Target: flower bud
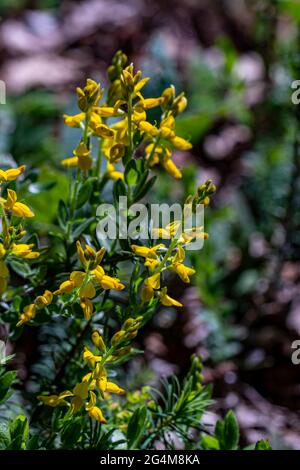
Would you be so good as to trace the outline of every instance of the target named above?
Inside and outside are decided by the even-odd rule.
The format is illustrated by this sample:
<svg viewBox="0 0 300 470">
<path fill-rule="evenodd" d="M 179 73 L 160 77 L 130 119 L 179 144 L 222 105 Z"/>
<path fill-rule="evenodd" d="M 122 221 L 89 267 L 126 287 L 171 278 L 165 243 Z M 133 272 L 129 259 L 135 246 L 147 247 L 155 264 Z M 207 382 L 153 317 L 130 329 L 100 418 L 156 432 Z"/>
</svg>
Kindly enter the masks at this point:
<svg viewBox="0 0 300 470">
<path fill-rule="evenodd" d="M 82 248 L 80 241 L 78 241 L 76 242 L 77 252 L 78 256 L 83 266 L 86 266 L 87 262 L 86 258 L 85 257 L 84 250 Z"/>
<path fill-rule="evenodd" d="M 112 346 L 116 346 L 125 339 L 124 337 L 126 334 L 127 333 L 123 330 L 119 330 L 121 331 L 116 332 L 112 338 L 111 341 Z"/>
<path fill-rule="evenodd" d="M 167 107 L 172 105 L 175 95 L 175 90 L 174 86 L 171 85 L 171 86 L 167 88 L 163 91 L 162 96 L 164 100 L 164 106 Z"/>
<path fill-rule="evenodd" d="M 100 332 L 94 331 L 92 334 L 92 340 L 94 344 L 98 349 L 101 353 L 105 353 L 106 349 L 106 347 L 103 338 L 99 333 Z"/>
<path fill-rule="evenodd" d="M 114 352 L 114 356 L 118 358 L 122 357 L 128 354 L 132 351 L 132 348 L 129 346 L 125 346 L 127 347 L 123 347 L 119 349 Z"/>
<path fill-rule="evenodd" d="M 123 327 L 123 329 L 126 330 L 128 329 L 134 324 L 135 320 L 133 318 L 129 318 L 124 322 Z"/>
</svg>

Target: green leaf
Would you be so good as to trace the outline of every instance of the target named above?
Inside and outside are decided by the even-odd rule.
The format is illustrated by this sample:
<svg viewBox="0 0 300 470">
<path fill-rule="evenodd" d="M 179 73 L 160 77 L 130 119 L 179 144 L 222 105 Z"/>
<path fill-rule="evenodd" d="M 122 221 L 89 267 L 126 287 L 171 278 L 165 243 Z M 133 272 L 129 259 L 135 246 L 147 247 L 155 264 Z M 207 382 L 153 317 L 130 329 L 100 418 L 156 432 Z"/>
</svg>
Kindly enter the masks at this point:
<svg viewBox="0 0 300 470">
<path fill-rule="evenodd" d="M 239 439 L 239 426 L 235 415 L 231 409 L 226 415 L 224 420 L 223 441 L 224 448 L 227 450 L 233 450 L 237 448 L 238 447 Z"/>
<path fill-rule="evenodd" d="M 93 186 L 93 182 L 90 180 L 86 180 L 81 186 L 78 192 L 76 204 L 76 207 L 77 209 L 83 206 L 90 198 L 92 192 Z"/>
<path fill-rule="evenodd" d="M 255 450 L 272 450 L 272 448 L 268 440 L 260 440 L 256 442 L 255 446 Z"/>
<path fill-rule="evenodd" d="M 128 445 L 128 449 L 131 450 L 136 449 L 140 441 L 142 436 L 145 429 L 146 420 L 147 416 L 147 407 L 143 406 L 137 409 L 136 409 L 131 418 L 128 425 L 127 433 Z"/>
<path fill-rule="evenodd" d="M 135 192 L 134 193 L 133 203 L 143 198 L 150 190 L 154 184 L 157 178 L 156 176 L 153 176 L 141 186 L 137 187 Z"/>
<path fill-rule="evenodd" d="M 126 187 L 123 181 L 121 180 L 117 180 L 114 185 L 113 190 L 113 195 L 115 203 L 118 204 L 119 202 L 119 197 L 122 196 L 126 196 L 127 192 Z"/>
<path fill-rule="evenodd" d="M 76 417 L 78 418 L 74 418 L 64 426 L 61 436 L 64 447 L 70 447 L 80 438 L 80 434 L 83 426 L 82 419 L 82 417 Z"/>
<path fill-rule="evenodd" d="M 124 174 L 125 180 L 128 185 L 129 186 L 133 186 L 136 182 L 138 178 L 138 172 L 137 174 L 136 164 L 134 160 L 130 160 L 128 164 L 126 166 Z"/>
<path fill-rule="evenodd" d="M 215 434 L 220 443 L 224 442 L 223 441 L 224 427 L 224 422 L 220 420 L 218 420 L 215 427 Z"/>
<path fill-rule="evenodd" d="M 75 225 L 75 229 L 73 224 L 73 226 L 72 235 L 74 240 L 77 240 L 80 236 L 89 226 L 92 222 L 93 222 L 94 218 L 90 218 L 85 220 L 84 221 L 77 225 Z"/>
<path fill-rule="evenodd" d="M 12 391 L 10 390 L 1 390 L 0 393 L 0 405 L 1 405 L 7 401 L 10 397 L 12 395 Z"/>
<path fill-rule="evenodd" d="M 204 436 L 202 439 L 201 444 L 202 448 L 208 450 L 219 450 L 220 448 L 219 442 L 217 438 L 213 436 Z"/>
<path fill-rule="evenodd" d="M 9 371 L 0 376 L 0 390 L 7 390 L 11 385 L 15 379 L 16 377 L 16 372 L 14 371 Z"/>
<path fill-rule="evenodd" d="M 11 439 L 11 443 L 9 448 L 15 450 L 19 450 L 26 449 L 26 444 L 28 437 L 29 431 L 29 427 L 27 417 L 23 415 L 18 415 L 9 425 Z"/>
<path fill-rule="evenodd" d="M 1 422 L 0 425 L 0 450 L 2 450 L 7 449 L 10 443 L 10 434 L 9 429 L 6 423 Z"/>
<path fill-rule="evenodd" d="M 33 273 L 28 264 L 23 261 L 19 260 L 11 260 L 10 263 L 10 265 L 15 272 L 19 275 L 24 278 L 30 277 Z"/>
<path fill-rule="evenodd" d="M 59 224 L 62 229 L 65 229 L 65 227 L 69 219 L 69 212 L 67 207 L 64 201 L 62 200 L 60 200 L 58 204 L 58 211 L 57 215 Z"/>
</svg>

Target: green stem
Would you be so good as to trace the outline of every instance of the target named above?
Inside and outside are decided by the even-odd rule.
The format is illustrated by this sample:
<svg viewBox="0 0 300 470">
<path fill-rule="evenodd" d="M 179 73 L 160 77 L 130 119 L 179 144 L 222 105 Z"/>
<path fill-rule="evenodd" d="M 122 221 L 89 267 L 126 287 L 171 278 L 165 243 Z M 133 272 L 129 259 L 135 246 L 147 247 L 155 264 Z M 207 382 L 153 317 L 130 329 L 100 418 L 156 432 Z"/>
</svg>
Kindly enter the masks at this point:
<svg viewBox="0 0 300 470">
<path fill-rule="evenodd" d="M 132 98 L 131 93 L 128 99 L 128 109 L 127 113 L 128 125 L 128 137 L 129 141 L 128 152 L 128 161 L 131 157 L 132 158 L 133 147 L 132 136 Z"/>
<path fill-rule="evenodd" d="M 148 159 L 148 165 L 150 165 L 151 161 L 152 160 L 156 149 L 161 137 L 161 135 L 159 134 L 156 139 L 154 143 L 153 147 Z"/>
<path fill-rule="evenodd" d="M 88 111 L 86 114 L 84 129 L 83 135 L 83 139 L 82 139 L 84 144 L 86 145 L 87 143 L 88 133 L 88 129 L 90 118 L 90 114 Z"/>
<path fill-rule="evenodd" d="M 176 238 L 171 241 L 171 242 L 162 260 L 154 271 L 153 274 L 156 274 L 161 271 L 167 261 L 173 250 L 176 246 L 177 244 L 177 240 Z"/>
<path fill-rule="evenodd" d="M 102 141 L 103 140 L 99 139 L 98 144 L 98 149 L 96 165 L 95 170 L 95 175 L 98 179 L 99 181 L 101 174 L 101 170 L 102 152 Z"/>
<path fill-rule="evenodd" d="M 77 170 L 76 177 L 74 183 L 73 190 L 70 190 L 71 195 L 70 200 L 70 219 L 68 223 L 66 236 L 67 234 L 67 239 L 70 240 L 71 226 L 73 218 L 75 213 L 78 188 L 80 181 L 80 176 L 81 176 L 79 167 Z M 87 145 L 88 135 L 88 128 L 90 119 L 90 115 L 87 111 L 86 115 L 84 128 L 82 141 L 86 145 Z"/>
</svg>

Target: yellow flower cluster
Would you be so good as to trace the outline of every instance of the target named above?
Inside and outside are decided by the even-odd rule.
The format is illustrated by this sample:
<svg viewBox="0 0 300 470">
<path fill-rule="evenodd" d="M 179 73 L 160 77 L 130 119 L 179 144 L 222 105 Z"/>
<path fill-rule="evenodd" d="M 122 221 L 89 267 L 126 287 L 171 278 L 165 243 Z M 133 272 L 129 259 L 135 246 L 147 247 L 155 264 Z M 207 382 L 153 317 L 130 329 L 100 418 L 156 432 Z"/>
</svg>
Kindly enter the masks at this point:
<svg viewBox="0 0 300 470">
<path fill-rule="evenodd" d="M 49 305 L 52 301 L 53 295 L 63 295 L 65 294 L 69 296 L 69 300 L 73 303 L 79 299 L 80 305 L 83 311 L 85 319 L 89 321 L 94 309 L 91 299 L 96 296 L 96 286 L 100 287 L 105 290 L 113 289 L 118 290 L 122 290 L 126 287 L 120 282 L 118 278 L 108 276 L 100 265 L 106 248 L 102 248 L 96 252 L 90 245 L 85 245 L 85 249 L 82 248 L 81 243 L 77 240 L 77 251 L 78 257 L 85 271 L 73 271 L 67 280 L 61 283 L 58 289 L 53 292 L 47 291 L 32 304 L 25 307 L 21 315 L 20 320 L 16 326 L 20 326 L 26 322 L 34 318 L 39 308 L 43 308 Z M 40 301 L 44 298 L 51 300 L 44 303 Z"/>
<path fill-rule="evenodd" d="M 153 232 L 161 238 L 166 238 L 171 240 L 169 247 L 162 243 L 151 247 L 135 245 L 131 245 L 132 250 L 136 255 L 145 259 L 144 264 L 148 269 L 151 275 L 145 279 L 141 295 L 143 303 L 150 302 L 156 295 L 164 306 L 173 306 L 182 307 L 182 304 L 168 295 L 167 288 L 161 286 L 161 275 L 166 270 L 177 274 L 183 282 L 190 283 L 190 276 L 195 275 L 195 270 L 189 267 L 184 264 L 185 254 L 184 246 L 196 238 L 207 238 L 207 233 L 203 232 L 203 227 L 195 227 L 181 232 L 182 221 L 174 221 L 162 229 L 153 229 Z"/>
<path fill-rule="evenodd" d="M 76 230 L 81 219 L 90 217 L 94 222 L 89 225 L 88 234 L 96 220 L 92 218 L 98 197 L 100 202 L 102 189 L 108 178 L 116 181 L 124 178 L 124 183 L 118 182 L 114 187 L 114 198 L 119 192 L 127 195 L 131 202 L 142 198 L 143 182 L 147 190 L 149 168 L 159 165 L 177 180 L 183 176 L 171 157 L 174 149 L 186 151 L 191 148 L 191 143 L 176 134 L 176 117 L 187 107 L 187 100 L 183 93 L 177 95 L 174 86 L 167 87 L 158 98 L 144 98 L 143 90 L 149 79 L 134 69 L 133 64 L 127 65 L 127 57 L 119 51 L 108 70 L 110 83 L 104 102 L 104 91 L 100 85 L 91 79 L 87 80 L 85 86 L 76 90 L 79 112 L 74 116 L 64 115 L 64 121 L 67 126 L 82 129 L 82 137 L 71 156 L 61 161 L 65 168 L 77 168 L 76 176 L 70 183 L 70 199 L 65 208 L 64 217 L 58 217 L 61 229 L 65 235 L 66 253 L 70 256 L 75 251 L 75 242 L 79 236 L 85 237 L 88 232 Z M 142 282 L 140 312 L 136 318 L 127 318 L 118 331 L 106 343 L 106 328 L 104 338 L 100 332 L 94 331 L 91 338 L 93 345 L 85 346 L 82 355 L 85 370 L 76 374 L 75 386 L 54 395 L 40 395 L 38 399 L 46 405 L 68 407 L 67 417 L 84 411 L 92 418 L 101 423 L 106 423 L 102 403 L 111 394 L 122 395 L 126 392 L 110 379 L 110 367 L 130 357 L 135 352 L 131 344 L 143 323 L 150 317 L 144 314 L 154 310 L 146 304 L 156 305 L 155 300 L 165 306 L 183 307 L 181 303 L 170 296 L 163 280 L 163 273 L 174 272 L 185 284 L 196 271 L 185 263 L 185 247 L 195 239 L 208 237 L 201 226 L 182 230 L 183 221 L 175 220 L 163 228 L 153 230 L 153 238 L 168 239 L 170 244 L 159 243 L 154 246 L 131 245 L 134 257 L 140 257 L 148 273 L 133 286 L 136 279 L 134 269 L 130 282 L 129 299 L 134 296 Z M 101 309 L 106 312 L 113 303 L 103 291 L 126 289 L 124 284 L 117 278 L 108 274 L 116 272 L 117 265 L 114 261 L 115 242 L 106 258 L 111 271 L 105 270 L 103 260 L 106 248 L 96 249 L 77 240 L 77 264 L 72 268 L 56 290 L 44 290 L 48 284 L 40 288 L 38 296 L 23 308 L 17 326 L 19 327 L 34 319 L 40 310 L 44 309 L 50 313 L 55 299 L 66 315 L 72 315 L 73 307 L 80 305 L 85 321 L 81 339 L 93 324 L 93 313 L 99 295 L 104 294 Z M 16 225 L 14 217 L 33 217 L 34 213 L 27 205 L 19 201 L 16 192 L 8 186 L 25 171 L 25 165 L 14 169 L 0 170 L 0 189 L 4 188 L 4 194 L 0 193 L 0 214 L 2 222 L 2 232 L 0 236 L 0 298 L 6 289 L 9 273 L 7 261 L 14 257 L 32 261 L 40 256 L 32 244 L 20 242 L 26 233 L 20 224 Z M 199 187 L 196 197 L 190 196 L 192 210 L 197 203 L 210 204 L 210 195 L 216 190 L 210 180 Z M 125 318 L 137 302 L 133 300 L 126 308 L 116 307 L 117 318 Z M 150 123 L 148 110 L 156 107 L 160 108 L 161 118 L 156 124 Z M 106 159 L 106 172 L 100 180 L 102 154 Z M 132 259 L 126 240 L 126 247 L 122 252 L 122 259 Z M 115 166 L 121 163 L 125 169 L 125 174 Z M 98 147 L 97 152 L 92 151 L 96 140 Z M 135 158 L 139 156 L 144 159 L 136 163 Z M 124 425 L 129 415 L 124 413 Z M 130 178 L 130 171 L 137 175 Z M 131 181 L 137 181 L 140 177 L 139 185 Z M 59 240 L 64 237 L 59 233 Z"/>
<path fill-rule="evenodd" d="M 95 136 L 101 143 L 101 151 L 108 161 L 107 176 L 115 180 L 123 178 L 123 173 L 116 170 L 114 165 L 127 156 L 131 159 L 135 150 L 133 144 L 135 135 L 141 135 L 141 148 L 144 148 L 145 158 L 150 167 L 161 164 L 169 174 L 176 178 L 181 178 L 182 174 L 171 158 L 173 149 L 187 150 L 192 147 L 188 141 L 176 135 L 175 128 L 175 117 L 186 108 L 187 100 L 183 93 L 176 96 L 175 87 L 171 86 L 164 90 L 161 96 L 156 98 L 144 98 L 141 91 L 148 81 L 148 77 L 142 78 L 141 71 L 135 72 L 132 64 L 125 67 L 128 58 L 123 54 L 120 61 L 120 53 L 117 53 L 109 70 L 111 82 L 107 95 L 107 100 L 100 104 L 104 91 L 99 84 L 88 78 L 85 88 L 77 88 L 78 106 L 81 112 L 73 116 L 65 115 L 64 120 L 65 124 L 71 127 L 83 127 L 83 139 L 74 151 L 73 156 L 63 160 L 62 164 L 66 167 L 78 167 L 85 172 L 89 171 L 93 165 L 93 159 L 91 155 L 91 141 L 87 147 L 88 137 Z M 158 126 L 151 124 L 147 117 L 147 110 L 156 107 L 161 107 L 161 121 Z M 110 125 L 105 121 L 111 117 L 120 119 Z"/>
<path fill-rule="evenodd" d="M 19 217 L 32 217 L 35 215 L 34 214 L 27 205 L 17 201 L 17 195 L 15 191 L 8 188 L 7 193 L 7 198 L 5 199 L 1 197 L 0 199 L 0 203 L 5 210 L 10 211 L 11 211 L 12 215 Z"/>
<path fill-rule="evenodd" d="M 18 327 L 31 320 L 35 317 L 38 310 L 50 305 L 53 299 L 53 295 L 51 291 L 47 290 L 45 290 L 43 294 L 39 296 L 35 299 L 34 303 L 27 305 L 24 309 L 20 317 L 20 319 L 16 326 Z"/>
<path fill-rule="evenodd" d="M 15 257 L 30 260 L 38 258 L 41 254 L 32 250 L 34 245 L 19 242 L 27 233 L 19 223 L 16 227 L 12 221 L 12 216 L 20 218 L 30 218 L 35 215 L 30 208 L 25 204 L 18 201 L 17 193 L 13 190 L 7 187 L 6 194 L 6 198 L 0 196 L 0 213 L 2 225 L 2 231 L 0 234 L 0 299 L 7 288 L 7 282 L 9 275 L 9 271 L 7 265 L 7 261 L 11 258 Z M 0 169 L 0 190 L 2 190 L 2 185 L 6 185 L 15 180 L 26 170 L 23 164 L 21 167 L 4 170 Z"/>
<path fill-rule="evenodd" d="M 72 294 L 80 298 L 80 304 L 84 313 L 85 319 L 89 320 L 93 312 L 93 302 L 90 300 L 96 296 L 96 291 L 95 287 L 99 286 L 105 290 L 113 289 L 122 290 L 126 287 L 120 282 L 118 278 L 108 276 L 100 265 L 106 248 L 102 248 L 96 252 L 90 245 L 85 245 L 85 251 L 82 247 L 79 241 L 77 243 L 77 250 L 78 256 L 84 268 L 84 271 L 73 271 L 70 275 L 69 279 L 65 281 L 60 285 L 59 289 L 54 292 L 55 295 L 66 294 Z"/>
<path fill-rule="evenodd" d="M 108 349 L 99 331 L 94 331 L 92 335 L 92 341 L 98 352 L 95 354 L 87 347 L 84 348 L 83 359 L 90 371 L 83 376 L 80 382 L 76 384 L 72 391 L 68 390 L 62 392 L 58 395 L 41 395 L 37 398 L 46 405 L 54 407 L 59 406 L 68 406 L 72 415 L 76 414 L 82 409 L 86 410 L 90 417 L 101 423 L 107 423 L 101 408 L 97 404 L 97 399 L 105 399 L 111 393 L 119 395 L 125 394 L 124 390 L 116 384 L 108 379 L 108 374 L 105 365 L 113 362 L 117 359 L 129 353 L 132 348 L 127 344 L 137 335 L 137 331 L 143 319 L 140 317 L 136 319 L 129 318 L 118 332 L 112 338 Z M 65 399 L 71 398 L 70 403 Z"/>
</svg>

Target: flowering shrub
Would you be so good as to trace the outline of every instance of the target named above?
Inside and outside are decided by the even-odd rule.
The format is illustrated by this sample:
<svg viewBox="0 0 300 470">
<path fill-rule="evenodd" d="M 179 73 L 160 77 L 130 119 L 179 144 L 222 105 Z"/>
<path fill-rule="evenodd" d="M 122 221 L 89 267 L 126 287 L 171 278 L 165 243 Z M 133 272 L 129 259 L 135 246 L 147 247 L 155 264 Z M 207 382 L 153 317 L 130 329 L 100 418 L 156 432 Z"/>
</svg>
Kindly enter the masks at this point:
<svg viewBox="0 0 300 470">
<path fill-rule="evenodd" d="M 2 448 L 80 448 L 108 449 L 113 448 L 153 448 L 159 443 L 171 449 L 178 445 L 188 448 L 237 449 L 239 441 L 238 425 L 232 412 L 217 424 L 214 436 L 203 427 L 200 420 L 210 402 L 210 389 L 203 385 L 201 358 L 193 356 L 189 373 L 181 383 L 175 378 L 162 384 L 162 391 L 153 390 L 146 386 L 136 390 L 126 390 L 120 385 L 125 364 L 141 352 L 135 347 L 135 339 L 139 332 L 158 310 L 160 305 L 181 308 L 183 304 L 168 293 L 167 274 L 172 273 L 188 284 L 195 271 L 188 263 L 186 248 L 195 240 L 208 238 L 201 225 L 185 228 L 184 218 L 172 220 L 165 227 L 147 228 L 153 235 L 146 241 L 121 238 L 107 241 L 101 247 L 95 230 L 99 219 L 97 208 L 103 201 L 104 190 L 112 181 L 114 206 L 118 206 L 120 196 L 126 196 L 129 207 L 147 197 L 157 178 L 151 174 L 159 166 L 173 178 L 180 179 L 183 175 L 172 159 L 173 149 L 188 150 L 192 144 L 176 134 L 176 117 L 185 110 L 187 102 L 183 92 L 177 95 L 174 87 L 170 86 L 157 98 L 144 98 L 143 89 L 150 78 L 143 78 L 140 71 L 136 72 L 123 53 L 117 52 L 108 71 L 110 85 L 105 96 L 101 85 L 88 78 L 85 87 L 76 89 L 79 114 L 64 116 L 65 125 L 81 130 L 81 137 L 72 155 L 60 162 L 70 175 L 70 189 L 68 197 L 60 201 L 57 213 L 57 225 L 48 235 L 47 239 L 39 241 L 35 233 L 27 233 L 27 220 L 36 216 L 26 202 L 26 167 L 0 169 L 1 196 L 0 205 L 2 225 L 0 236 L 0 272 L 1 320 L 9 326 L 9 335 L 12 340 L 22 333 L 23 328 L 48 327 L 49 342 L 48 349 L 48 369 L 42 373 L 40 382 L 24 394 L 22 405 L 25 413 L 5 422 L 0 431 Z M 208 180 L 199 187 L 196 194 L 187 197 L 191 217 L 199 204 L 208 205 L 216 187 Z M 6 371 L 3 363 L 0 378 L 0 404 L 12 399 L 10 389 L 15 380 L 14 372 Z M 56 327 L 69 339 L 66 351 L 50 341 Z M 148 112 L 150 108 L 159 108 L 162 114 L 159 123 L 149 123 Z M 126 224 L 133 220 L 130 209 L 125 212 Z M 268 444 L 262 440 L 256 448 L 268 448 Z M 104 172 L 102 158 L 107 163 Z M 154 245 L 153 239 L 161 239 Z"/>
</svg>

